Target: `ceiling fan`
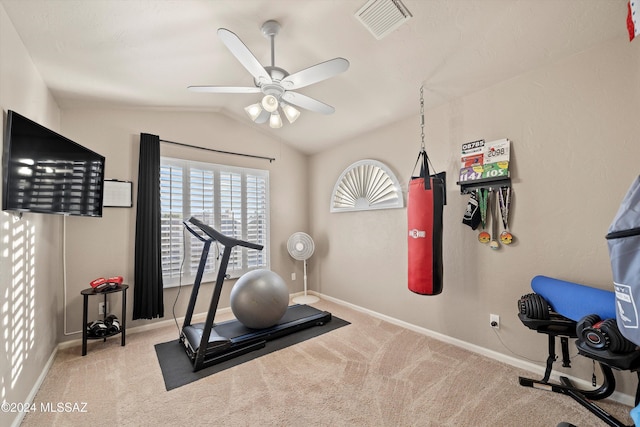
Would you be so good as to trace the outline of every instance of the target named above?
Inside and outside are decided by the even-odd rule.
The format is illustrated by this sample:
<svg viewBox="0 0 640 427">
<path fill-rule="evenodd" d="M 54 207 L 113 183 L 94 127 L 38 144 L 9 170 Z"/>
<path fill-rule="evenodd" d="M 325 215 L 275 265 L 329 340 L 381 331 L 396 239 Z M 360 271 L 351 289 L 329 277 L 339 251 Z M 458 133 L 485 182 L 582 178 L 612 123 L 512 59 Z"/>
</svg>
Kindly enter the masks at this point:
<svg viewBox="0 0 640 427">
<path fill-rule="evenodd" d="M 197 92 L 218 93 L 263 93 L 264 96 L 260 102 L 246 107 L 245 111 L 255 123 L 264 123 L 268 120 L 272 128 L 278 128 L 283 125 L 278 110 L 279 106 L 291 124 L 301 115 L 295 107 L 324 114 L 331 114 L 335 111 L 334 107 L 310 97 L 294 91 L 301 88 L 323 81 L 347 70 L 349 66 L 349 61 L 343 58 L 335 58 L 312 66 L 292 74 L 275 65 L 274 40 L 280 29 L 280 24 L 274 20 L 269 20 L 262 25 L 261 30 L 264 36 L 270 39 L 271 45 L 271 65 L 264 68 L 238 36 L 229 30 L 222 28 L 218 29 L 217 33 L 222 42 L 254 78 L 255 87 L 211 86 L 188 86 L 189 90 Z"/>
</svg>

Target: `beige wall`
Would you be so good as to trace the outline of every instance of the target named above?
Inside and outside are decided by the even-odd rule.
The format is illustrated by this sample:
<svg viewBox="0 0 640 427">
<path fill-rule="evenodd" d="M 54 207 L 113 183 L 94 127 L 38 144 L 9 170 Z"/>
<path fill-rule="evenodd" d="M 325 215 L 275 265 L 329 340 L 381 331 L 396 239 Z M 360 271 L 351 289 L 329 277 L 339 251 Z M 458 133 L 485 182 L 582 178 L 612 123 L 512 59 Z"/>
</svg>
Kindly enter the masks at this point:
<svg viewBox="0 0 640 427">
<path fill-rule="evenodd" d="M 66 241 L 68 302 L 67 307 L 67 331 L 77 331 L 82 322 L 82 300 L 80 293 L 93 278 L 123 275 L 126 283 L 133 284 L 134 269 L 135 195 L 137 188 L 138 158 L 140 133 L 152 133 L 165 140 L 222 150 L 276 158 L 274 162 L 258 159 L 220 154 L 163 143 L 161 145 L 161 155 L 186 159 L 269 170 L 271 195 L 270 202 L 270 235 L 271 269 L 281 275 L 292 293 L 302 291 L 301 264 L 294 261 L 287 253 L 286 242 L 290 234 L 300 230 L 308 232 L 307 157 L 276 140 L 256 131 L 253 126 L 236 122 L 217 113 L 96 109 L 73 109 L 63 111 L 62 128 L 65 136 L 105 156 L 106 160 L 105 178 L 134 181 L 134 208 L 104 208 L 103 218 L 67 217 L 66 222 Z M 195 313 L 206 312 L 209 306 L 213 285 L 206 285 L 200 291 Z M 172 307 L 177 294 L 177 288 L 170 288 L 164 293 L 165 319 L 172 319 Z M 191 289 L 188 285 L 181 292 L 175 310 L 176 317 L 184 316 Z M 219 307 L 229 307 L 228 297 L 233 281 L 227 281 Z M 90 298 L 89 318 L 96 318 L 98 298 Z M 120 297 L 110 298 L 111 310 L 117 316 L 120 312 Z M 127 320 L 131 319 L 133 303 L 133 290 L 129 289 Z M 143 320 L 127 323 L 129 328 L 150 322 Z M 59 335 L 59 340 L 77 339 L 79 335 L 67 336 Z M 297 272 L 298 281 L 291 281 L 291 272 Z"/>
<path fill-rule="evenodd" d="M 419 91 L 416 87 L 416 116 L 361 136 L 311 158 L 311 230 L 318 242 L 318 251 L 310 265 L 310 286 L 334 297 L 493 351 L 511 355 L 488 325 L 490 312 L 501 315 L 500 338 L 513 352 L 543 364 L 546 357 L 546 337 L 526 329 L 516 317 L 516 300 L 530 291 L 530 278 L 542 274 L 611 289 L 611 276 L 605 235 L 622 198 L 638 172 L 640 121 L 640 44 L 631 44 L 624 37 L 578 55 L 425 112 L 427 150 L 435 167 L 448 172 L 444 227 L 444 292 L 438 296 L 419 296 L 407 290 L 406 209 L 329 214 L 329 204 L 333 186 L 343 170 L 357 160 L 369 158 L 385 162 L 396 174 L 405 190 L 420 147 Z M 490 141 L 502 138 L 511 139 L 513 189 L 512 230 L 518 241 L 495 252 L 477 241 L 477 232 L 460 223 L 469 196 L 461 196 L 457 185 L 461 144 L 479 139 Z M 591 364 L 578 359 L 572 373 L 589 379 Z M 634 394 L 632 375 L 626 374 L 624 391 Z"/>
<path fill-rule="evenodd" d="M 62 282 L 61 257 L 62 217 L 49 215 L 24 214 L 20 220 L 5 212 L 0 213 L 0 402 L 25 402 L 57 345 L 57 305 Z M 0 106 L 2 110 L 3 128 L 6 121 L 6 111 L 12 109 L 54 130 L 59 130 L 60 111 L 26 51 L 1 5 L 0 6 Z M 1 411 L 0 416 L 0 425 L 9 425 L 16 420 L 18 414 Z"/>
<path fill-rule="evenodd" d="M 546 338 L 524 328 L 516 318 L 516 298 L 530 291 L 529 282 L 535 274 L 544 274 L 610 289 L 610 272 L 604 235 L 628 186 L 637 174 L 640 94 L 640 45 L 621 38 L 576 56 L 426 112 L 427 148 L 435 166 L 449 172 L 444 231 L 445 286 L 443 294 L 435 297 L 418 296 L 406 290 L 406 209 L 329 214 L 330 193 L 341 172 L 354 161 L 369 158 L 385 162 L 397 175 L 405 189 L 420 146 L 417 92 L 415 116 L 345 142 L 337 147 L 309 158 L 246 125 L 213 113 L 100 109 L 59 111 L 0 6 L 0 107 L 14 109 L 107 157 L 106 177 L 136 182 L 139 133 L 157 133 L 162 139 L 278 158 L 274 163 L 226 156 L 163 145 L 163 154 L 271 170 L 271 268 L 282 275 L 293 293 L 302 289 L 301 266 L 286 254 L 286 240 L 293 231 L 309 231 L 318 245 L 309 265 L 309 288 L 360 306 L 509 356 L 511 351 L 543 364 L 546 354 Z M 10 322 L 0 337 L 0 400 L 19 402 L 25 400 L 58 342 L 79 338 L 79 334 L 65 335 L 81 328 L 81 290 L 96 276 L 121 274 L 132 283 L 135 209 L 106 208 L 102 219 L 25 214 L 20 222 L 0 212 L 0 322 Z M 515 196 L 511 225 L 518 242 L 494 252 L 476 242 L 476 233 L 460 223 L 467 200 L 455 185 L 461 143 L 483 138 L 488 141 L 505 137 L 512 140 L 512 171 Z M 31 264 L 18 270 L 13 242 L 24 236 Z M 67 321 L 64 325 L 62 252 L 64 246 L 67 263 Z M 501 315 L 500 339 L 510 348 L 505 349 L 488 325 L 489 312 Z M 582 358 L 576 358 L 573 374 L 588 378 L 592 366 Z M 635 384 L 628 373 L 622 373 L 622 391 L 633 395 Z M 176 289 L 165 291 L 165 319 L 169 319 Z M 189 288 L 181 294 L 175 315 L 183 316 Z M 196 309 L 204 312 L 211 286 Z M 0 425 L 10 424 L 12 417 L 0 413 Z M 228 284 L 221 306 L 228 305 Z M 290 272 L 297 272 L 298 282 L 290 281 Z M 136 321 L 129 326 L 143 325 L 148 321 Z M 93 300 L 90 315 L 97 312 Z"/>
</svg>

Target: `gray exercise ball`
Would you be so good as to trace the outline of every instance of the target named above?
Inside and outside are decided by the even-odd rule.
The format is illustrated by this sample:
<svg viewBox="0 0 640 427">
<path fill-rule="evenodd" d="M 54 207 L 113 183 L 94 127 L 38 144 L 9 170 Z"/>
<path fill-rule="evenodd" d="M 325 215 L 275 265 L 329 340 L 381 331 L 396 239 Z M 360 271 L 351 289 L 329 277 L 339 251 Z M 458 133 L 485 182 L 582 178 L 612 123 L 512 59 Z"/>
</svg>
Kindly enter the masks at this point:
<svg viewBox="0 0 640 427">
<path fill-rule="evenodd" d="M 254 329 L 263 329 L 276 325 L 284 315 L 287 309 L 289 301 L 289 292 L 284 280 L 277 274 L 265 268 L 248 272 L 241 276 L 231 290 L 230 303 L 233 314 L 246 327 Z"/>
</svg>

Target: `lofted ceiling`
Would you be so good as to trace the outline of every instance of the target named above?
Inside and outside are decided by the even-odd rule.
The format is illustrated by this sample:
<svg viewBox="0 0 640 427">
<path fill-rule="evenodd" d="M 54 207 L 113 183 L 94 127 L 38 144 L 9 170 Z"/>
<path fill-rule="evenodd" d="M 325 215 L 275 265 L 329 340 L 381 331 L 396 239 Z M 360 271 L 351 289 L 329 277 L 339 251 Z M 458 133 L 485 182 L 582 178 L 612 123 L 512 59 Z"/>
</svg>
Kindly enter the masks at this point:
<svg viewBox="0 0 640 427">
<path fill-rule="evenodd" d="M 354 16 L 367 0 L 0 0 L 39 72 L 62 109 L 100 107 L 214 111 L 254 127 L 308 154 L 316 153 L 355 136 L 415 115 L 417 136 L 419 134 L 419 86 L 424 85 L 425 110 L 585 50 L 601 42 L 626 35 L 627 0 L 401 0 L 414 17 L 379 41 Z M 270 41 L 261 34 L 261 23 L 273 18 L 282 25 L 275 42 L 275 65 L 292 73 L 333 58 L 342 56 L 351 62 L 347 72 L 297 91 L 335 107 L 335 114 L 325 115 L 302 110 L 300 119 L 277 130 L 250 121 L 243 108 L 259 100 L 261 94 L 212 94 L 187 91 L 188 85 L 253 86 L 253 78 L 218 38 L 217 29 L 223 27 L 235 33 L 263 65 L 271 65 Z"/>
</svg>

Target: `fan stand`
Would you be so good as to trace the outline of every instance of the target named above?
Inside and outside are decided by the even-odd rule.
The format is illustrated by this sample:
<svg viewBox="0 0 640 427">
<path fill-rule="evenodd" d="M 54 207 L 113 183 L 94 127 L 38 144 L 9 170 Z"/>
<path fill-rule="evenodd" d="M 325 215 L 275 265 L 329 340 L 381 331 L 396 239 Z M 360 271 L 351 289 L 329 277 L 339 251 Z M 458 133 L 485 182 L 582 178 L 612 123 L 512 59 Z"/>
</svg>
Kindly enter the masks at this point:
<svg viewBox="0 0 640 427">
<path fill-rule="evenodd" d="M 308 304 L 318 302 L 319 298 L 315 296 L 307 294 L 307 262 L 308 261 L 304 260 L 304 295 L 295 297 L 291 300 L 295 303 L 302 304 Z"/>
</svg>

